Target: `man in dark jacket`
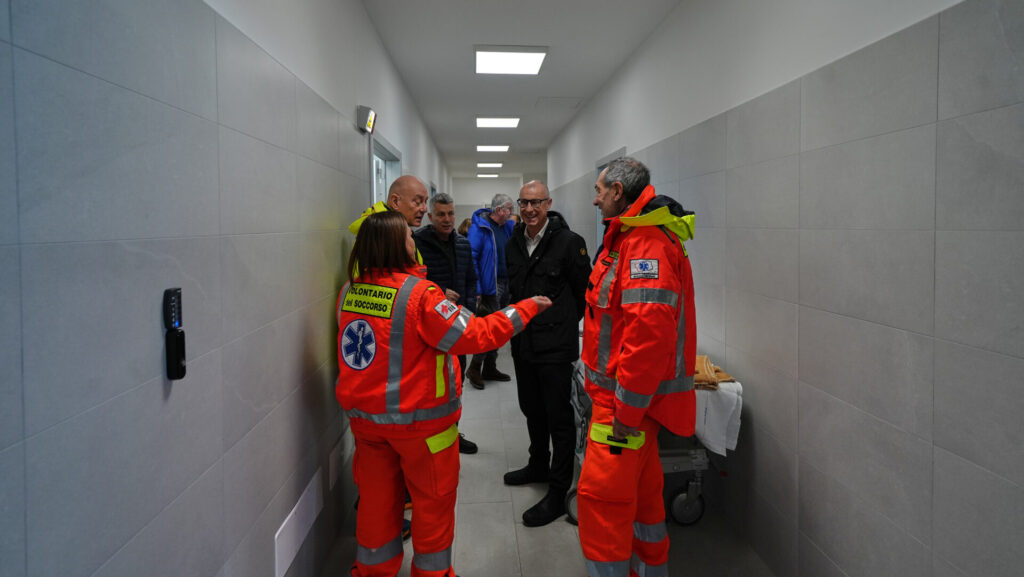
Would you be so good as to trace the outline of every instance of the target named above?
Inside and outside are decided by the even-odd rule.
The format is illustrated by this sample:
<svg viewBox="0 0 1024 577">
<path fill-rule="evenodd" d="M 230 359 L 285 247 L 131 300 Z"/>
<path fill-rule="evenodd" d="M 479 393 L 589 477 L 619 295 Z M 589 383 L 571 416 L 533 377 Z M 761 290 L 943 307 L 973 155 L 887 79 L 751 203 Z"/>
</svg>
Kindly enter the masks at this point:
<svg viewBox="0 0 1024 577">
<path fill-rule="evenodd" d="M 453 199 L 448 194 L 440 193 L 428 199 L 428 217 L 431 224 L 417 231 L 413 235 L 416 246 L 427 269 L 427 279 L 434 282 L 442 289 L 449 300 L 459 305 L 464 305 L 471 311 L 476 312 L 477 290 L 477 280 L 473 265 L 471 248 L 467 239 L 454 231 L 455 216 Z M 477 445 L 459 434 L 459 448 L 461 453 L 472 454 L 478 451 Z M 465 371 L 466 355 L 459 355 L 460 367 Z"/>
<path fill-rule="evenodd" d="M 537 180 L 523 185 L 518 201 L 523 222 L 516 227 L 506 249 L 511 299 L 520 299 L 524 295 L 540 294 L 550 297 L 554 305 L 539 316 L 521 333 L 513 338 L 511 347 L 516 375 L 520 408 L 526 417 L 530 442 L 528 463 L 524 468 L 507 473 L 503 478 L 506 485 L 519 485 L 536 482 L 547 482 L 549 486 L 546 496 L 523 514 L 524 525 L 529 527 L 546 525 L 564 514 L 565 497 L 572 483 L 575 436 L 574 419 L 570 401 L 574 363 L 579 356 L 579 322 L 585 311 L 585 291 L 591 269 L 584 240 L 570 229 L 560 214 L 549 210 L 552 202 L 547 187 Z M 549 439 L 553 450 L 549 452 Z"/>
</svg>

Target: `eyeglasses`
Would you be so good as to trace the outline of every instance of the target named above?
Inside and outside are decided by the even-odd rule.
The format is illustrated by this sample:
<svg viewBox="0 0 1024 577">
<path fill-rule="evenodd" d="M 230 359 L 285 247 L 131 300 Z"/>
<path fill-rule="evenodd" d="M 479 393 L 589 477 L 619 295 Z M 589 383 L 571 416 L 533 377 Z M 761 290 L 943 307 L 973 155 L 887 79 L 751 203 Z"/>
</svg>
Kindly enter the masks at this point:
<svg viewBox="0 0 1024 577">
<path fill-rule="evenodd" d="M 544 198 L 542 199 L 518 199 L 517 201 L 519 208 L 525 208 L 528 206 L 535 208 L 537 208 L 551 198 Z"/>
</svg>

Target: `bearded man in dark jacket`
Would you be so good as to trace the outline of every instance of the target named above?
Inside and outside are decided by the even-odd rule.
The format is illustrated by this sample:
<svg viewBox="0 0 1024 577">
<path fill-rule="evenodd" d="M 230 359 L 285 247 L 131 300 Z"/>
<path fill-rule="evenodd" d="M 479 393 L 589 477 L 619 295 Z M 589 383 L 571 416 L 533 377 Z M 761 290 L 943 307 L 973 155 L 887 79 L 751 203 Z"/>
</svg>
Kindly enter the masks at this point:
<svg viewBox="0 0 1024 577">
<path fill-rule="evenodd" d="M 549 484 L 547 495 L 523 514 L 524 525 L 530 527 L 546 525 L 565 513 L 565 496 L 571 486 L 574 464 L 575 428 L 570 399 L 574 364 L 579 356 L 579 322 L 585 311 L 584 297 L 591 268 L 584 239 L 570 230 L 560 213 L 549 211 L 552 203 L 547 186 L 537 181 L 530 181 L 522 187 L 518 201 L 522 223 L 517 225 L 506 249 L 510 294 L 513 300 L 536 294 L 548 296 L 554 305 L 536 318 L 511 343 L 520 407 L 526 419 L 530 439 L 529 462 L 524 468 L 506 473 L 503 481 L 510 486 L 544 481 Z"/>
</svg>

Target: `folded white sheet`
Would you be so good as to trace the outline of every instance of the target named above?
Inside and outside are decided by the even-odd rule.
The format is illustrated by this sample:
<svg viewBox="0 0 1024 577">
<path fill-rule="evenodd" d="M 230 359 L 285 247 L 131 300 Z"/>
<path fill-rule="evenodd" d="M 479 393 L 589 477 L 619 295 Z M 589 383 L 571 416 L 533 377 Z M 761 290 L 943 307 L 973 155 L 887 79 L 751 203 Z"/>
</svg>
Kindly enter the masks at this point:
<svg viewBox="0 0 1024 577">
<path fill-rule="evenodd" d="M 720 382 L 718 390 L 696 389 L 696 435 L 708 450 L 726 457 L 726 451 L 735 449 L 739 435 L 742 405 L 742 385 L 738 382 Z"/>
</svg>

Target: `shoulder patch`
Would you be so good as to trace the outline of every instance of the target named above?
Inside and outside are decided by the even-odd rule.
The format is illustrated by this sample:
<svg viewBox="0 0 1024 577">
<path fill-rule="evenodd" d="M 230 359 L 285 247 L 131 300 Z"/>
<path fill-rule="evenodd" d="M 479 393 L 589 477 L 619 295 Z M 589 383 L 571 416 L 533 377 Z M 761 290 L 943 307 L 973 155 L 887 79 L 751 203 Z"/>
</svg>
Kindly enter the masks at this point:
<svg viewBox="0 0 1024 577">
<path fill-rule="evenodd" d="M 449 320 L 458 310 L 458 306 L 450 301 L 446 299 L 438 303 L 434 308 L 435 311 L 446 320 Z"/>
<path fill-rule="evenodd" d="M 581 247 L 583 248 L 580 248 L 580 252 L 581 256 L 586 256 L 587 252 L 585 247 Z"/>
<path fill-rule="evenodd" d="M 634 278 L 655 279 L 659 278 L 659 263 L 658 259 L 630 259 L 630 278 Z"/>
</svg>

